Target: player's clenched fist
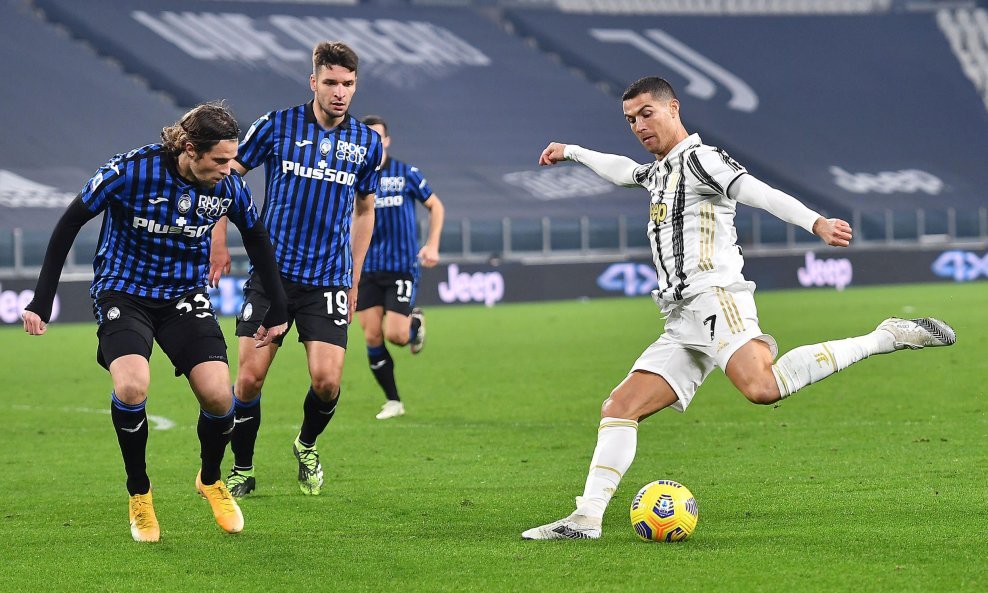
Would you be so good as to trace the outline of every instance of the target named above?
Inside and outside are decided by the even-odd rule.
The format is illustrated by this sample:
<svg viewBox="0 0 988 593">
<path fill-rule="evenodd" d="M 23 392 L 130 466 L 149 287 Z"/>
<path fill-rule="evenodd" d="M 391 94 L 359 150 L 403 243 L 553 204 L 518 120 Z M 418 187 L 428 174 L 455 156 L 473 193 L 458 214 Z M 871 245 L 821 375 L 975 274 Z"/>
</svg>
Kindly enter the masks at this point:
<svg viewBox="0 0 988 593">
<path fill-rule="evenodd" d="M 47 329 L 47 326 L 37 314 L 31 311 L 25 310 L 22 315 L 24 330 L 31 335 L 41 335 L 45 333 Z"/>
<path fill-rule="evenodd" d="M 551 142 L 540 155 L 539 164 L 542 166 L 552 165 L 564 160 L 565 160 L 564 152 L 566 145 L 561 143 Z"/>
</svg>

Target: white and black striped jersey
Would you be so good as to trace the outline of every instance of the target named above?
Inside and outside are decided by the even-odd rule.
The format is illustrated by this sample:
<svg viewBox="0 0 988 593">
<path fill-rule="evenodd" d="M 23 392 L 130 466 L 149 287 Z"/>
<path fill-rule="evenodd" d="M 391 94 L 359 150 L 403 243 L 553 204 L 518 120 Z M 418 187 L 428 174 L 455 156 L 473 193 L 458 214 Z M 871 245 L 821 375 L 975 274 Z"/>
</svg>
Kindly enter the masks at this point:
<svg viewBox="0 0 988 593">
<path fill-rule="evenodd" d="M 746 282 L 742 274 L 743 259 L 734 224 L 737 201 L 728 197 L 728 188 L 747 171 L 723 150 L 703 144 L 698 134 L 692 134 L 679 143 L 661 160 L 637 167 L 633 174 L 634 181 L 649 191 L 651 196 L 647 231 L 658 281 L 658 288 L 654 294 L 657 301 L 670 302 L 689 298 L 712 287 L 730 287 Z"/>
</svg>

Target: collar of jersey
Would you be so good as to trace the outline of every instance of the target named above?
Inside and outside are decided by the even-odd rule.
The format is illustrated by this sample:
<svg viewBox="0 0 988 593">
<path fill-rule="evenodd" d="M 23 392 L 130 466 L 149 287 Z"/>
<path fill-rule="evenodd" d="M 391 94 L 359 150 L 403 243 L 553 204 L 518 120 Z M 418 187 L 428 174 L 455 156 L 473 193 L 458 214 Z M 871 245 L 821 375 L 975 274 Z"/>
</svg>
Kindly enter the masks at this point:
<svg viewBox="0 0 988 593">
<path fill-rule="evenodd" d="M 319 123 L 314 114 L 313 101 L 309 101 L 304 106 L 304 123 L 316 125 L 321 131 L 332 132 L 336 130 L 344 130 L 349 128 L 351 117 L 348 111 L 342 121 L 335 127 L 329 130 L 325 130 Z"/>
<path fill-rule="evenodd" d="M 666 161 L 676 156 L 691 146 L 702 144 L 699 134 L 695 133 L 688 136 L 672 148 L 666 156 L 661 161 Z"/>
<path fill-rule="evenodd" d="M 180 189 L 184 191 L 190 188 L 199 188 L 196 184 L 183 177 L 179 172 L 177 166 L 177 158 L 167 150 L 163 148 L 162 151 L 162 158 L 169 173 L 175 180 L 180 187 Z"/>
</svg>

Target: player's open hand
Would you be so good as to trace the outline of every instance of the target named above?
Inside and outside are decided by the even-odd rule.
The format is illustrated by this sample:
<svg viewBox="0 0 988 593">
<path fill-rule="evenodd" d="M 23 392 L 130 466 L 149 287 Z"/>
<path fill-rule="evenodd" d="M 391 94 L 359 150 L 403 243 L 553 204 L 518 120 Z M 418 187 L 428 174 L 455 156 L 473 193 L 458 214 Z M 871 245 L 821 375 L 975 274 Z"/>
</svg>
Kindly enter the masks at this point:
<svg viewBox="0 0 988 593">
<path fill-rule="evenodd" d="M 208 277 L 209 286 L 214 288 L 218 287 L 218 283 L 223 274 L 230 274 L 232 261 L 229 251 L 226 245 L 221 245 L 214 241 L 210 250 L 210 265 Z"/>
<path fill-rule="evenodd" d="M 813 232 L 823 240 L 827 245 L 834 246 L 845 247 L 849 245 L 852 238 L 852 230 L 849 224 L 844 220 L 835 218 L 827 219 L 821 217 L 814 223 Z"/>
<path fill-rule="evenodd" d="M 543 151 L 540 156 L 539 165 L 542 166 L 552 165 L 565 160 L 564 152 L 566 145 L 561 143 L 551 142 Z"/>
<path fill-rule="evenodd" d="M 419 250 L 418 257 L 424 267 L 429 268 L 436 266 L 440 262 L 440 257 L 438 251 L 434 246 L 426 245 Z"/>
<path fill-rule="evenodd" d="M 287 330 L 288 324 L 284 323 L 269 329 L 263 326 L 259 326 L 253 337 L 256 341 L 255 348 L 262 348 L 271 344 L 274 340 L 283 335 L 284 335 Z"/>
<path fill-rule="evenodd" d="M 31 335 L 43 335 L 47 330 L 47 324 L 35 313 L 31 311 L 25 310 L 22 315 L 24 330 Z"/>
</svg>

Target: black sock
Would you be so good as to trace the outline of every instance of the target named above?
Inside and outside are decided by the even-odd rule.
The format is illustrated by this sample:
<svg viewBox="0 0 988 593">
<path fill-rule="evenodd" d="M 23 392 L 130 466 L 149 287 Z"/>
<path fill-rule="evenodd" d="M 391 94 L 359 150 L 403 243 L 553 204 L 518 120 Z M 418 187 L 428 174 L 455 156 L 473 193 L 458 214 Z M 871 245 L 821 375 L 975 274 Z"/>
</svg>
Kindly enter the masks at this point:
<svg viewBox="0 0 988 593">
<path fill-rule="evenodd" d="M 421 320 L 417 317 L 412 317 L 410 327 L 409 338 L 409 342 L 414 341 L 417 336 L 418 331 L 421 326 Z"/>
<path fill-rule="evenodd" d="M 251 402 L 243 402 L 234 395 L 234 401 L 235 425 L 231 440 L 231 449 L 234 455 L 234 469 L 245 470 L 252 470 L 255 444 L 261 420 L 261 395 Z"/>
<path fill-rule="evenodd" d="M 200 410 L 197 428 L 201 450 L 201 480 L 203 485 L 211 485 L 221 479 L 221 464 L 225 449 L 230 440 L 234 427 L 234 408 L 232 404 L 229 412 L 222 416 L 210 414 L 204 410 Z"/>
<path fill-rule="evenodd" d="M 314 445 L 318 437 L 324 430 L 335 413 L 340 394 L 338 393 L 336 398 L 329 402 L 325 402 L 318 397 L 310 386 L 303 405 L 303 420 L 298 440 L 304 445 L 310 447 Z"/>
<path fill-rule="evenodd" d="M 392 358 L 383 342 L 380 346 L 374 347 L 368 346 L 367 349 L 370 366 L 370 368 L 378 383 L 384 391 L 385 395 L 388 400 L 400 401 L 400 399 L 396 385 L 394 375 L 394 363 Z"/>
<path fill-rule="evenodd" d="M 137 405 L 129 405 L 122 402 L 116 397 L 115 393 L 111 393 L 111 416 L 124 462 L 127 475 L 127 488 L 130 495 L 145 494 L 150 491 L 150 482 L 146 470 L 146 448 L 149 434 L 146 411 L 145 412 L 146 399 Z"/>
</svg>

